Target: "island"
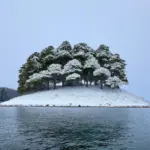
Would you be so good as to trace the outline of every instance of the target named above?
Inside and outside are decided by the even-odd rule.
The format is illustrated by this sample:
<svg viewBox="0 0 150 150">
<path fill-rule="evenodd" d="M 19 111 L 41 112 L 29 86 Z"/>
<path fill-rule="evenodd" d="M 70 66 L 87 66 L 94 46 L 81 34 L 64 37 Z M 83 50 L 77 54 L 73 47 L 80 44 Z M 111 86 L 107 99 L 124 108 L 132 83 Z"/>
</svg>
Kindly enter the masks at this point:
<svg viewBox="0 0 150 150">
<path fill-rule="evenodd" d="M 149 107 L 149 103 L 142 98 L 134 95 L 122 89 L 121 86 L 129 84 L 126 74 L 126 62 L 121 58 L 119 54 L 113 54 L 110 50 L 108 46 L 102 44 L 95 50 L 89 46 L 85 43 L 78 43 L 73 46 L 67 41 L 65 41 L 56 48 L 49 46 L 40 52 L 35 52 L 28 57 L 26 61 L 21 67 L 19 71 L 18 92 L 22 95 L 0 104 L 2 106 L 58 106 L 62 107 L 66 106 L 73 107 L 80 107 L 84 106 L 87 107 L 91 106 L 96 107 Z"/>
</svg>

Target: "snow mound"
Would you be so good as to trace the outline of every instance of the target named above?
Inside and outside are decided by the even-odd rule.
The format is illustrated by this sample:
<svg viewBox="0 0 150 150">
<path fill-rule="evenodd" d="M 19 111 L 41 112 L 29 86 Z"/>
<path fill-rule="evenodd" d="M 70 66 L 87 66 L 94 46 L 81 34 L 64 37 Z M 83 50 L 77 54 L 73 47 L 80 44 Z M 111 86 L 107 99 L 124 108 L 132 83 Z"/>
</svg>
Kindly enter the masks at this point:
<svg viewBox="0 0 150 150">
<path fill-rule="evenodd" d="M 85 87 L 81 86 L 82 87 L 71 87 L 59 88 L 55 90 L 46 91 L 42 92 L 39 92 L 18 97 L 12 99 L 8 101 L 1 103 L 1 105 L 6 105 L 10 106 L 11 105 L 36 106 L 80 106 L 108 106 L 112 107 L 119 106 L 149 106 L 149 103 L 142 98 L 136 96 L 124 90 L 120 89 L 115 90 L 109 89 L 105 89 L 101 90 L 97 87 L 93 86 L 89 87 Z"/>
</svg>

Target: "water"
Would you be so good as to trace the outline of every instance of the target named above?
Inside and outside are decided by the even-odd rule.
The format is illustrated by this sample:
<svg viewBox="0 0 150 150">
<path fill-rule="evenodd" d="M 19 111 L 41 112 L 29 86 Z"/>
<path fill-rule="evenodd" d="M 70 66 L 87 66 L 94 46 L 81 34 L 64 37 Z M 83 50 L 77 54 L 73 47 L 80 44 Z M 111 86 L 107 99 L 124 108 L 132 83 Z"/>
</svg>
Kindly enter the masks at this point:
<svg viewBox="0 0 150 150">
<path fill-rule="evenodd" d="M 82 149 L 97 150 L 146 150 L 150 149 L 150 109 L 146 109 L 116 108 L 50 108 L 44 107 L 46 108 L 0 108 L 0 150 L 60 150 L 78 150 Z"/>
</svg>

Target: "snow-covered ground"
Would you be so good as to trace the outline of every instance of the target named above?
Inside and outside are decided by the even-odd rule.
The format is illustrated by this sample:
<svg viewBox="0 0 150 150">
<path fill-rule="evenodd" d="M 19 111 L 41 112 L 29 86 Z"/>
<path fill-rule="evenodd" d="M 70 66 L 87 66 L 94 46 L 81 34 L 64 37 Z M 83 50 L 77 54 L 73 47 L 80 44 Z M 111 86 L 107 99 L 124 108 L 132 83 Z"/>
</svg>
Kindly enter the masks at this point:
<svg viewBox="0 0 150 150">
<path fill-rule="evenodd" d="M 6 105 L 10 106 L 11 105 L 36 106 L 47 106 L 45 105 L 54 106 L 103 106 L 147 106 L 150 104 L 142 98 L 136 96 L 124 90 L 120 89 L 117 90 L 107 89 L 100 90 L 98 87 L 93 86 L 91 87 L 69 87 L 61 88 L 54 90 L 38 92 L 14 98 L 8 101 L 1 103 L 0 105 Z"/>
</svg>

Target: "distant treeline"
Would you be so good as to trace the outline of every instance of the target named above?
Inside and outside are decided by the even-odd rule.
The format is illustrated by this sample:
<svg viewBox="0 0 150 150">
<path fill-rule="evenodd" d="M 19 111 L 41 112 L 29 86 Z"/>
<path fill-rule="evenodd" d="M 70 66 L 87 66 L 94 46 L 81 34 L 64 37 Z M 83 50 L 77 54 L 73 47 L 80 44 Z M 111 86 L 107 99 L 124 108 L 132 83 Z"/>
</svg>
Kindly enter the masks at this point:
<svg viewBox="0 0 150 150">
<path fill-rule="evenodd" d="M 7 88 L 0 88 L 0 102 L 3 102 L 15 97 L 19 96 L 19 93 L 15 90 Z"/>
</svg>

